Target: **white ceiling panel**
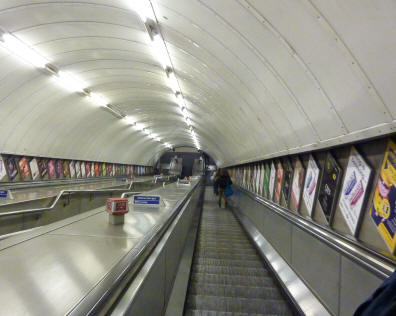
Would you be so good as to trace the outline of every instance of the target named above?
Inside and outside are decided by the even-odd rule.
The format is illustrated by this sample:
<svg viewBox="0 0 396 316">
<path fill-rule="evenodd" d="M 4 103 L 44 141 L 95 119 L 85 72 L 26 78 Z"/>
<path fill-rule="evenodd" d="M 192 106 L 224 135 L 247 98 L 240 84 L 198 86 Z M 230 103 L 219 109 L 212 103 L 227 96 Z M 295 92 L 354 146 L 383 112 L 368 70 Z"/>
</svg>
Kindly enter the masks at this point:
<svg viewBox="0 0 396 316">
<path fill-rule="evenodd" d="M 394 61 L 396 50 L 396 6 L 394 2 L 357 1 L 279 0 L 151 0 L 152 6 L 186 104 L 187 111 L 202 149 L 214 157 L 220 165 L 229 165 L 339 144 L 394 131 L 396 67 Z M 135 2 L 124 0 L 54 1 L 0 0 L 0 30 L 12 34 L 47 58 L 51 64 L 80 78 L 90 91 L 100 94 L 131 119 L 173 146 L 195 146 L 181 111 L 167 82 L 165 73 L 153 51 L 153 47 L 143 22 L 131 8 Z M 0 46 L 0 114 L 2 118 L 0 152 L 129 163 L 151 164 L 166 147 L 102 108 L 95 106 L 82 95 L 65 90 L 55 83 L 48 71 L 34 69 Z"/>
</svg>

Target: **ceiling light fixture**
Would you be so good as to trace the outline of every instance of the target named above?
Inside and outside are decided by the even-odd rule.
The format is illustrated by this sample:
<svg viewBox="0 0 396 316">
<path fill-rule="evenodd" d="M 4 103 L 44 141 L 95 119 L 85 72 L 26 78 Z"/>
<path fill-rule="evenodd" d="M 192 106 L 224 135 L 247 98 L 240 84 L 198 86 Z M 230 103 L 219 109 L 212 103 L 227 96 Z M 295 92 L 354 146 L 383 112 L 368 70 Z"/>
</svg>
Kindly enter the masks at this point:
<svg viewBox="0 0 396 316">
<path fill-rule="evenodd" d="M 93 103 L 96 105 L 101 106 L 107 106 L 108 102 L 109 103 L 102 95 L 95 93 L 89 93 L 88 95 L 88 99 Z"/>
<path fill-rule="evenodd" d="M 155 34 L 152 41 L 154 49 L 154 53 L 164 69 L 169 68 L 167 67 L 171 68 L 172 66 L 169 55 L 166 48 L 165 43 L 160 34 Z"/>
<path fill-rule="evenodd" d="M 3 46 L 13 54 L 17 56 L 26 62 L 29 63 L 38 68 L 44 68 L 50 62 L 46 58 L 42 56 L 36 51 L 32 48 L 27 45 L 14 36 L 9 33 L 3 33 L 2 38 Z"/>
<path fill-rule="evenodd" d="M 77 92 L 84 93 L 84 89 L 86 89 L 87 85 L 86 83 L 81 80 L 70 73 L 68 72 L 60 71 L 56 74 L 54 74 L 54 77 L 59 84 L 64 88 L 70 91 L 71 92 Z"/>
</svg>

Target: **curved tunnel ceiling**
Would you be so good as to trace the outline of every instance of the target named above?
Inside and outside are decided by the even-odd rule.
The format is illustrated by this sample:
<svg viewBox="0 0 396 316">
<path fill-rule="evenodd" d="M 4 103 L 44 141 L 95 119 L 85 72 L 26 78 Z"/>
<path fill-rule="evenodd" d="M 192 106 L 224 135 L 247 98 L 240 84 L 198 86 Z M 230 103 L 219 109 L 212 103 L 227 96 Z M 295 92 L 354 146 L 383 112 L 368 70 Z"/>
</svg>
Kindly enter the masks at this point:
<svg viewBox="0 0 396 316">
<path fill-rule="evenodd" d="M 161 34 L 165 42 L 200 148 L 213 157 L 219 165 L 229 165 L 329 146 L 393 132 L 395 127 L 396 40 L 396 3 L 391 1 L 349 0 L 322 1 L 318 0 L 152 0 L 151 5 Z M 164 142 L 175 146 L 195 146 L 184 118 L 166 79 L 166 73 L 153 53 L 152 44 L 143 22 L 131 7 L 142 1 L 120 0 L 54 1 L 2 0 L 0 4 L 0 28 L 32 47 L 60 69 L 71 73 L 85 81 L 92 92 L 101 94 L 122 112 L 162 140 L 156 141 L 104 109 L 93 105 L 82 95 L 62 89 L 48 73 L 24 63 L 0 46 L 0 136 L 0 152 L 149 165 L 165 148 Z"/>
</svg>

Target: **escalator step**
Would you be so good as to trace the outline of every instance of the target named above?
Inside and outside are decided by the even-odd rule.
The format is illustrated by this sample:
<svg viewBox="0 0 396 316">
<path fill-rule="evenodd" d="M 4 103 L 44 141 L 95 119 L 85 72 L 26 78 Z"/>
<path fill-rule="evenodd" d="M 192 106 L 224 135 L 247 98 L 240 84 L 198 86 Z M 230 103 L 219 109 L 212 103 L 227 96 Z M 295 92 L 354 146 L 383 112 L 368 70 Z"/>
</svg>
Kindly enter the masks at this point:
<svg viewBox="0 0 396 316">
<path fill-rule="evenodd" d="M 199 257 L 194 260 L 194 264 L 208 265 L 225 266 L 246 267 L 248 267 L 263 268 L 263 264 L 260 261 L 256 260 L 247 260 L 225 259 L 219 259 L 211 258 Z"/>
<path fill-rule="evenodd" d="M 187 309 L 220 311 L 231 312 L 240 312 L 261 314 L 280 315 L 292 315 L 289 308 L 286 303 L 282 300 L 259 299 L 253 298 L 247 298 L 225 297 L 218 296 L 198 295 L 189 295 L 187 302 Z"/>
<path fill-rule="evenodd" d="M 218 311 L 200 310 L 189 310 L 184 314 L 187 316 L 276 316 L 274 315 L 266 314 L 246 313 L 242 313 L 222 312 Z"/>
<path fill-rule="evenodd" d="M 219 274 L 199 273 L 195 273 L 193 272 L 191 276 L 191 283 L 195 282 L 199 283 L 214 284 L 230 285 L 253 286 L 260 286 L 264 287 L 269 286 L 274 286 L 274 280 L 270 277 L 245 276 L 237 276 Z"/>
<path fill-rule="evenodd" d="M 197 251 L 197 253 L 196 257 L 205 257 L 221 259 L 228 259 L 247 260 L 257 260 L 257 255 L 240 254 L 228 253 L 221 253 L 214 251 L 208 252 L 210 251 L 202 251 L 204 252 Z"/>
<path fill-rule="evenodd" d="M 262 268 L 239 267 L 227 266 L 202 265 L 194 265 L 193 268 L 193 272 L 200 273 L 219 274 L 223 274 L 243 276 L 269 276 L 269 272 Z"/>
<path fill-rule="evenodd" d="M 193 283 L 190 289 L 192 294 L 197 295 L 219 296 L 228 297 L 255 298 L 262 299 L 283 299 L 279 291 L 276 287 L 263 287 L 245 286 L 225 285 L 221 285 L 205 284 Z"/>
</svg>

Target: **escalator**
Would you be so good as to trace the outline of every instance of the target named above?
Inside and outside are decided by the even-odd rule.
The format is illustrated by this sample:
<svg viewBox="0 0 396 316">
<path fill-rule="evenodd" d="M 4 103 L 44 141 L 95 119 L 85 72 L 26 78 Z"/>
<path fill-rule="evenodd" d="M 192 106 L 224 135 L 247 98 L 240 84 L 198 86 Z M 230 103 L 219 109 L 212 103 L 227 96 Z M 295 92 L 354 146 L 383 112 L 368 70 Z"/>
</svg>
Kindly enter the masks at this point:
<svg viewBox="0 0 396 316">
<path fill-rule="evenodd" d="M 218 315 L 225 316 L 232 315 L 236 316 L 251 315 L 293 315 L 292 309 L 281 292 L 274 278 L 266 267 L 259 255 L 231 211 L 227 209 L 221 209 L 217 207 L 216 198 L 208 188 L 205 193 L 205 201 L 196 243 L 187 296 L 183 313 L 188 316 L 210 316 Z"/>
</svg>

